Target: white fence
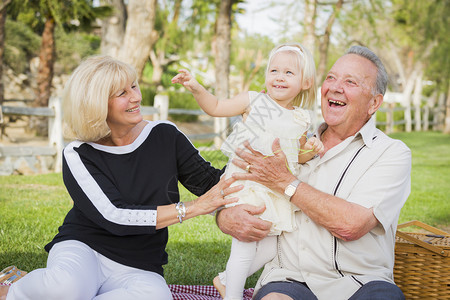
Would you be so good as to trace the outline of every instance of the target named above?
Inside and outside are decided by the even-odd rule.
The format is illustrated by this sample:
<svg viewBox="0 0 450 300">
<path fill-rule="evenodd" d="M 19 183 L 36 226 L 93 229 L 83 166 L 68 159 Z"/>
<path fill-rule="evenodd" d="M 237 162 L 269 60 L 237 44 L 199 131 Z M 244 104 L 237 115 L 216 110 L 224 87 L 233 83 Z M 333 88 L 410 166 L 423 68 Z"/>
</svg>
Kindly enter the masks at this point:
<svg viewBox="0 0 450 300">
<path fill-rule="evenodd" d="M 14 149 L 9 150 L 4 147 L 0 147 L 0 157 L 10 155 L 21 155 L 21 152 L 26 153 L 35 153 L 38 155 L 54 155 L 54 171 L 59 172 L 61 169 L 62 158 L 61 157 L 64 144 L 62 129 L 62 114 L 61 99 L 57 97 L 50 98 L 49 107 L 38 107 L 0 106 L 0 113 L 9 116 L 39 116 L 48 118 L 48 147 L 44 148 L 40 147 L 33 147 Z M 377 126 L 385 126 L 386 133 L 390 133 L 394 131 L 394 127 L 400 125 L 405 125 L 405 128 L 412 128 L 413 125 L 422 130 L 428 130 L 432 125 L 431 129 L 435 130 L 439 130 L 443 128 L 445 117 L 445 108 L 436 107 L 432 108 L 425 106 L 420 108 L 422 117 L 420 126 L 417 127 L 417 122 L 411 118 L 411 114 L 418 108 L 412 107 L 396 107 L 395 103 L 386 103 L 377 113 L 386 113 L 386 121 L 377 120 Z M 169 109 L 169 99 L 167 95 L 156 95 L 154 101 L 154 106 L 141 106 L 141 113 L 144 115 L 151 115 L 154 120 L 163 120 L 167 119 L 169 114 L 177 114 L 206 115 L 202 110 L 174 109 Z M 211 133 L 193 134 L 188 136 L 191 140 L 210 139 L 220 136 L 222 132 L 213 132 Z M 322 120 L 319 106 L 316 110 L 317 119 L 314 122 L 316 127 Z M 403 111 L 403 119 L 395 120 L 393 114 L 398 111 Z M 8 126 L 7 122 L 1 126 Z"/>
<path fill-rule="evenodd" d="M 60 97 L 50 97 L 48 107 L 5 106 L 0 106 L 0 119 L 4 122 L 3 127 L 8 126 L 2 115 L 9 116 L 35 116 L 48 118 L 48 147 L 0 147 L 0 158 L 10 156 L 47 156 L 54 156 L 53 171 L 57 172 L 61 171 L 62 165 L 62 151 L 64 147 L 64 142 L 62 128 L 62 105 Z M 155 106 L 144 106 L 140 108 L 143 115 L 153 115 L 153 119 L 167 119 L 168 113 L 168 97 L 163 95 L 157 95 L 155 98 Z"/>
</svg>

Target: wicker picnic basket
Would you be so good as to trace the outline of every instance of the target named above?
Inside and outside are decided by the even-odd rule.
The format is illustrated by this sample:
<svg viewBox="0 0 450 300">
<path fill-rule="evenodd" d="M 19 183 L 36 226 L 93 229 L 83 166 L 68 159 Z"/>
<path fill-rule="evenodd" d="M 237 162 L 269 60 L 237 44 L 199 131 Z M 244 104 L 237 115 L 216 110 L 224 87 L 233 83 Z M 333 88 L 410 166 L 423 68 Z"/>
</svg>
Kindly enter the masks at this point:
<svg viewBox="0 0 450 300">
<path fill-rule="evenodd" d="M 406 299 L 450 299 L 450 234 L 431 226 L 418 221 L 413 221 L 397 225 L 398 229 L 410 226 L 417 226 L 428 232 L 403 232 L 397 229 L 395 251 L 394 281 L 398 285 L 405 295 Z"/>
</svg>

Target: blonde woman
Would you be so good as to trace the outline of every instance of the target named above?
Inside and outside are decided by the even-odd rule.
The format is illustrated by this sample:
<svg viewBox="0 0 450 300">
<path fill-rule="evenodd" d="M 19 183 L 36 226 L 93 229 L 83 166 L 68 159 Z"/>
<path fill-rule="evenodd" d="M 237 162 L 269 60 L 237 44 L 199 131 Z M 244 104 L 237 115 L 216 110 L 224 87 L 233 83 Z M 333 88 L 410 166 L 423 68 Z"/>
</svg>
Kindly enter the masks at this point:
<svg viewBox="0 0 450 300">
<path fill-rule="evenodd" d="M 64 119 L 68 130 L 76 139 L 65 147 L 63 157 L 63 179 L 74 205 L 67 215 L 57 235 L 45 248 L 49 254 L 46 268 L 35 270 L 11 286 L 7 292 L 6 299 L 102 300 L 129 299 L 173 299 L 163 276 L 163 267 L 168 258 L 165 249 L 168 238 L 168 226 L 196 216 L 210 213 L 219 207 L 234 202 L 235 198 L 223 198 L 241 187 L 229 187 L 233 179 L 219 181 L 222 171 L 216 169 L 203 159 L 185 136 L 172 123 L 144 121 L 140 111 L 141 95 L 135 70 L 129 65 L 107 56 L 97 56 L 86 59 L 73 73 L 65 88 L 64 101 Z M 199 197 L 194 201 L 184 203 L 179 200 L 178 181 Z"/>
</svg>

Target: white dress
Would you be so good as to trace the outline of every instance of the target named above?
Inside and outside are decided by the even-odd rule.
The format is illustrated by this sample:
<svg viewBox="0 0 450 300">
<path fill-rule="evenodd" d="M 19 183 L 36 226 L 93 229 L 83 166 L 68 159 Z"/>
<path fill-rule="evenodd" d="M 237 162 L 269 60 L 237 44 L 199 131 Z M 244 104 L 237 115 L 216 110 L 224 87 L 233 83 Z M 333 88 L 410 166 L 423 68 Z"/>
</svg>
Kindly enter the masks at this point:
<svg viewBox="0 0 450 300">
<path fill-rule="evenodd" d="M 309 112 L 303 109 L 296 107 L 292 110 L 282 107 L 265 93 L 249 92 L 250 104 L 250 112 L 245 121 L 236 123 L 231 134 L 227 138 L 221 148 L 222 152 L 230 158 L 224 176 L 228 179 L 234 172 L 243 172 L 240 168 L 234 165 L 231 161 L 235 156 L 235 148 L 245 149 L 243 142 L 248 140 L 252 148 L 260 152 L 264 155 L 272 155 L 272 145 L 275 138 L 279 138 L 281 147 L 287 158 L 288 167 L 294 175 L 298 175 L 298 168 L 299 140 L 302 135 L 310 127 L 311 119 Z M 253 181 L 236 181 L 233 185 L 243 184 L 245 188 L 229 197 L 238 197 L 239 201 L 227 206 L 233 206 L 239 204 L 249 204 L 257 206 L 265 205 L 266 209 L 260 218 L 273 223 L 270 235 L 277 235 L 284 231 L 295 231 L 294 213 L 298 208 L 289 202 L 287 197 Z"/>
</svg>

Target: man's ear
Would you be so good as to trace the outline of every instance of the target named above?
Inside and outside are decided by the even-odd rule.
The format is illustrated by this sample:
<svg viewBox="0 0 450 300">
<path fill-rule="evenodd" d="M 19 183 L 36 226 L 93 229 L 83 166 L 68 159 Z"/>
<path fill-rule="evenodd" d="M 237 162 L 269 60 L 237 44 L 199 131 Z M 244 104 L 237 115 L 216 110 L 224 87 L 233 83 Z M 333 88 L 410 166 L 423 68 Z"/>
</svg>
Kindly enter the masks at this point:
<svg viewBox="0 0 450 300">
<path fill-rule="evenodd" d="M 382 105 L 383 101 L 384 98 L 382 94 L 377 94 L 371 101 L 368 113 L 370 114 L 368 115 L 373 115 L 379 108 Z"/>
</svg>

